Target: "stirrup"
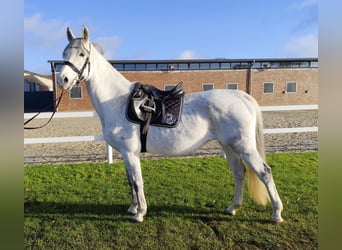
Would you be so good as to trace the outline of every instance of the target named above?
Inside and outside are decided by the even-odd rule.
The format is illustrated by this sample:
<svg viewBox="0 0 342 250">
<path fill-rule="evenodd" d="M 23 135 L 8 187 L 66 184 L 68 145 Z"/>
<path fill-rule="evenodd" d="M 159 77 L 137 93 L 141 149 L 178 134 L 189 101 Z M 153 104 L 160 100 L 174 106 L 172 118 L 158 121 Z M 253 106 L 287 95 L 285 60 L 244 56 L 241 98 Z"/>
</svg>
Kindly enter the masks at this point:
<svg viewBox="0 0 342 250">
<path fill-rule="evenodd" d="M 142 104 L 141 104 L 140 108 L 145 111 L 151 113 L 151 112 L 155 112 L 156 110 L 156 105 L 154 101 L 153 100 L 153 96 L 152 99 L 148 99 L 147 97 L 147 100 Z M 146 104 L 149 103 L 150 103 L 150 105 Z"/>
</svg>

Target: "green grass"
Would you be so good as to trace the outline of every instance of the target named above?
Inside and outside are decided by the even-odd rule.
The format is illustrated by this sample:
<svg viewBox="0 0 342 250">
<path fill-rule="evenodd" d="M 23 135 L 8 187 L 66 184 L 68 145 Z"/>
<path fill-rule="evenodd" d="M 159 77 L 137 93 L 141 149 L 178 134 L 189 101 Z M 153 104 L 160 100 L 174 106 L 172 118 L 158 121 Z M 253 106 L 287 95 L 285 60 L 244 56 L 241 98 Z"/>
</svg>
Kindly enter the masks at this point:
<svg viewBox="0 0 342 250">
<path fill-rule="evenodd" d="M 145 193 L 148 205 L 148 213 L 143 223 L 137 224 L 131 222 L 131 216 L 125 213 L 131 200 L 123 163 L 117 163 L 113 165 L 103 164 L 78 164 L 31 166 L 24 169 L 25 195 L 25 214 L 24 233 L 26 249 L 317 249 L 318 245 L 318 192 L 317 175 L 318 171 L 317 152 L 307 153 L 275 154 L 268 155 L 268 162 L 271 166 L 278 190 L 284 204 L 284 223 L 277 225 L 269 223 L 271 212 L 270 205 L 263 207 L 257 206 L 249 197 L 246 189 L 243 207 L 234 217 L 225 215 L 221 212 L 229 206 L 233 196 L 234 184 L 231 172 L 223 158 L 212 157 L 206 158 L 146 160 L 142 161 L 142 166 L 145 185 Z"/>
</svg>

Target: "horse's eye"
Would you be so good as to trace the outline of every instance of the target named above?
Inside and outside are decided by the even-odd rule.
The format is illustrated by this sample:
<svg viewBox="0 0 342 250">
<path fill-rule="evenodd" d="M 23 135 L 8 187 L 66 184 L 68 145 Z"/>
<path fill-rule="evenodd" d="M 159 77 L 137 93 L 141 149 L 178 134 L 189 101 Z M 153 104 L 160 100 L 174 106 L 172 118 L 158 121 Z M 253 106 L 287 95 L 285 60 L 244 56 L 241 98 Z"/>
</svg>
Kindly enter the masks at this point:
<svg viewBox="0 0 342 250">
<path fill-rule="evenodd" d="M 81 52 L 79 55 L 79 56 L 84 57 L 85 56 L 84 53 Z"/>
</svg>

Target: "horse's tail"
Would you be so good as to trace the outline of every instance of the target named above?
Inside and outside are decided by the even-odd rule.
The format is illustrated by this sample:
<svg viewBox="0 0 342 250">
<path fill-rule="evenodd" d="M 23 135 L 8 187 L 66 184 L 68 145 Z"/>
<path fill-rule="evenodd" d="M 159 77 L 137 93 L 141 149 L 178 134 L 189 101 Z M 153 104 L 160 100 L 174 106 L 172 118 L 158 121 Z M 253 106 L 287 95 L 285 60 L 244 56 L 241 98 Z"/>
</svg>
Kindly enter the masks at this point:
<svg viewBox="0 0 342 250">
<path fill-rule="evenodd" d="M 264 184 L 258 177 L 254 171 L 249 167 L 247 167 L 248 177 L 248 187 L 249 193 L 251 197 L 257 204 L 262 205 L 266 205 L 270 200 L 269 195 L 266 188 Z M 265 149 L 264 143 L 263 126 L 263 121 L 261 112 L 259 107 L 257 103 L 254 99 L 255 98 L 251 98 L 253 101 L 256 111 L 256 132 L 255 130 L 256 136 L 256 144 L 257 150 L 259 154 L 263 161 L 264 162 L 266 162 Z"/>
</svg>

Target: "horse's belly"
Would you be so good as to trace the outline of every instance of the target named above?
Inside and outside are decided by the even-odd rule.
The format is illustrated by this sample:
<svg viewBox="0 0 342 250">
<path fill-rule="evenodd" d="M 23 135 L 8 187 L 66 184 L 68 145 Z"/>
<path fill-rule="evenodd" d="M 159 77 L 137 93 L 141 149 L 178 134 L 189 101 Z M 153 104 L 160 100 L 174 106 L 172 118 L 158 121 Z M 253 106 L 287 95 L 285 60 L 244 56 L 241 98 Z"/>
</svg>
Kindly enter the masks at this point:
<svg viewBox="0 0 342 250">
<path fill-rule="evenodd" d="M 156 127 L 151 126 L 148 133 L 147 140 L 147 151 L 149 152 L 161 154 L 166 155 L 179 155 L 187 153 L 197 149 L 204 145 L 208 141 L 213 139 L 209 129 L 209 125 L 208 122 L 201 121 L 197 121 L 197 123 L 188 123 L 185 125 L 182 121 L 178 126 L 174 128 L 170 128 Z"/>
</svg>

